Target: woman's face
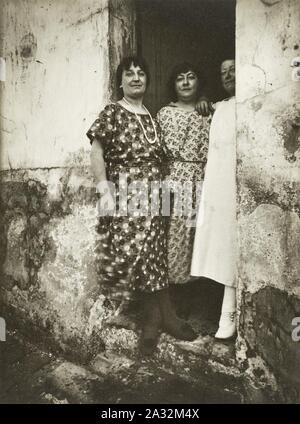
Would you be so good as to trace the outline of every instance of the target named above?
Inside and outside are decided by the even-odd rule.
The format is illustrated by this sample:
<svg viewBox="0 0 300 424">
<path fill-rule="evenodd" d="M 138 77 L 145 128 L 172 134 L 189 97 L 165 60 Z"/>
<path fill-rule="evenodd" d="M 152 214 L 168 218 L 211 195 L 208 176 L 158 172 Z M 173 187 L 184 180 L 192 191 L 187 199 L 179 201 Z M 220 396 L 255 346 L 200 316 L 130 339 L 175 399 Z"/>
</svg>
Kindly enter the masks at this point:
<svg viewBox="0 0 300 424">
<path fill-rule="evenodd" d="M 235 60 L 226 60 L 222 63 L 221 68 L 221 78 L 224 89 L 232 96 L 235 94 Z"/>
<path fill-rule="evenodd" d="M 189 72 L 178 74 L 175 80 L 175 89 L 178 101 L 182 100 L 183 101 L 187 102 L 188 101 L 193 101 L 197 99 L 197 95 L 199 84 L 199 82 L 196 74 L 192 71 L 187 71 Z"/>
<path fill-rule="evenodd" d="M 146 73 L 138 66 L 134 66 L 133 62 L 128 70 L 123 70 L 122 75 L 122 86 L 123 92 L 125 97 L 134 98 L 138 98 L 143 97 L 146 90 L 147 84 L 147 78 Z"/>
</svg>

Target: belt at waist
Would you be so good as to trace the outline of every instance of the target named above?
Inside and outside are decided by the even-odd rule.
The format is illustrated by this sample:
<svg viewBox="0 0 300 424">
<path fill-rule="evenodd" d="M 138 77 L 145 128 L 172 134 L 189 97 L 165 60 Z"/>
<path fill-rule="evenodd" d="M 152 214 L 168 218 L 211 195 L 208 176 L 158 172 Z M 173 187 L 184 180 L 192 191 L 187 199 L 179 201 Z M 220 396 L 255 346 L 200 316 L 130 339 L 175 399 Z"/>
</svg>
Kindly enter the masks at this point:
<svg viewBox="0 0 300 424">
<path fill-rule="evenodd" d="M 175 159 L 168 159 L 167 163 L 172 163 L 170 164 L 177 163 L 195 163 L 204 164 L 207 162 L 204 160 L 191 160 Z"/>
<path fill-rule="evenodd" d="M 107 162 L 107 166 L 110 167 L 118 166 L 119 167 L 123 167 L 121 166 L 128 167 L 144 167 L 155 166 L 160 167 L 164 165 L 162 162 L 154 161 L 131 161 L 121 160 L 115 161 L 116 160 Z"/>
</svg>

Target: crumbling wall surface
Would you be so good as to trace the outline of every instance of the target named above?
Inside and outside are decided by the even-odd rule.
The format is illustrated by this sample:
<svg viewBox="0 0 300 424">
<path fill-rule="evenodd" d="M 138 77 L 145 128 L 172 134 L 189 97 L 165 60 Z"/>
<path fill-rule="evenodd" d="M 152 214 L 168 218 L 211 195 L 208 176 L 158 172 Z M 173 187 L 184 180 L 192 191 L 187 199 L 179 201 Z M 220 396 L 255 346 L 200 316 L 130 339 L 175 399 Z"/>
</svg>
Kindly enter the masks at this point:
<svg viewBox="0 0 300 424">
<path fill-rule="evenodd" d="M 108 47 L 108 7 L 107 0 L 76 0 L 71 3 L 66 0 L 59 1 L 37 0 L 4 0 L 1 4 L 1 54 L 6 60 L 6 69 L 7 79 L 1 93 L 1 169 L 15 169 L 66 166 L 66 162 L 71 152 L 76 152 L 84 145 L 83 138 L 89 122 L 95 117 L 97 110 L 107 102 L 109 74 Z"/>
<path fill-rule="evenodd" d="M 269 385 L 283 393 L 286 399 L 300 399 L 300 343 L 292 340 L 293 318 L 300 315 L 300 105 L 300 81 L 294 80 L 291 65 L 292 59 L 300 54 L 300 4 L 298 0 L 279 1 L 255 0 L 237 0 L 237 112 L 238 196 L 239 206 L 238 213 L 240 250 L 238 292 L 240 308 L 238 350 L 239 358 L 246 368 L 249 375 L 258 383 Z"/>
<path fill-rule="evenodd" d="M 121 58 L 124 56 L 135 54 L 137 50 L 136 41 L 136 34 L 135 30 L 136 26 L 136 19 L 135 0 L 109 0 L 109 38 L 110 42 L 109 47 L 109 53 L 110 63 L 112 67 L 111 78 L 110 84 L 112 95 L 116 100 L 116 88 L 115 74 L 116 68 L 119 63 Z"/>
<path fill-rule="evenodd" d="M 92 297 L 98 289 L 96 248 L 97 244 L 96 225 L 96 204 L 94 184 L 89 169 L 89 144 L 85 133 L 101 109 L 109 100 L 110 65 L 109 60 L 109 0 L 54 0 L 4 0 L 1 4 L 1 55 L 6 59 L 7 79 L 1 86 L 0 244 L 0 290 L 1 316 L 7 318 L 8 328 L 20 327 L 31 336 L 41 334 L 42 339 L 77 355 L 90 353 L 93 348 L 98 349 L 99 339 L 95 334 L 100 328 L 105 312 L 102 297 Z"/>
<path fill-rule="evenodd" d="M 96 212 L 93 185 L 85 167 L 25 170 L 18 170 L 1 173 L 0 180 L 1 199 L 0 203 L 1 217 L 0 256 L 1 302 L 1 316 L 4 316 L 10 329 L 17 328 L 21 330 L 29 337 L 45 343 L 45 347 L 58 347 L 67 352 L 76 351 L 78 356 L 85 357 L 90 354 L 92 349 L 99 349 L 100 338 L 95 339 L 95 330 L 99 336 L 105 312 L 103 304 L 104 298 L 96 296 L 99 292 L 97 268 L 95 258 L 97 250 L 96 223 Z"/>
</svg>

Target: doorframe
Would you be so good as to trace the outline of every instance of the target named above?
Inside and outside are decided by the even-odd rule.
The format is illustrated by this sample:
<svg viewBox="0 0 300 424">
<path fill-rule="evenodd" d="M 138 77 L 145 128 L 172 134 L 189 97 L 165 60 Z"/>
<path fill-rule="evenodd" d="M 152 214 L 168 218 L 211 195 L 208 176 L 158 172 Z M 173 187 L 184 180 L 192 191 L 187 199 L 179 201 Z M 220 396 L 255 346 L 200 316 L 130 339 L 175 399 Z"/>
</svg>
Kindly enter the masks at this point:
<svg viewBox="0 0 300 424">
<path fill-rule="evenodd" d="M 108 0 L 109 8 L 109 32 L 108 36 L 109 50 L 110 89 L 110 97 L 112 101 L 116 101 L 116 96 L 115 75 L 117 67 L 122 57 L 137 54 L 142 54 L 142 47 L 140 42 L 141 38 L 140 22 L 139 18 L 140 16 L 137 4 L 138 0 Z M 237 293 L 236 301 L 237 309 L 241 309 L 243 306 L 242 298 L 239 293 L 239 287 L 237 286 Z M 239 314 L 237 314 L 237 341 L 239 338 Z M 239 259 L 237 262 L 237 268 L 239 268 Z M 235 353 L 236 358 L 238 352 L 236 348 Z M 237 4 L 238 0 L 236 0 L 236 8 Z M 237 282 L 239 279 L 237 274 L 237 276 Z"/>
</svg>

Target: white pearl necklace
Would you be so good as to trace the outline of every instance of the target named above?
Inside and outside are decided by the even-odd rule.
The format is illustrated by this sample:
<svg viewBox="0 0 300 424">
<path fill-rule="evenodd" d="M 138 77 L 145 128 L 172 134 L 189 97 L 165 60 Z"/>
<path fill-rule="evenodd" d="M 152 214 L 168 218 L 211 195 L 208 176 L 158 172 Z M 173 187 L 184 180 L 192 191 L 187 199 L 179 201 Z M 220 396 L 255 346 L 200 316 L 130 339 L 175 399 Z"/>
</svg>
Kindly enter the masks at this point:
<svg viewBox="0 0 300 424">
<path fill-rule="evenodd" d="M 142 122 L 142 121 L 135 111 L 133 111 L 143 131 L 143 133 L 146 139 L 150 144 L 154 144 L 157 140 L 157 134 L 156 127 L 154 123 L 153 119 L 150 113 L 146 107 L 142 104 L 143 109 L 146 111 L 150 118 L 152 126 L 153 126 L 154 134 L 154 139 L 149 139 L 147 135 L 146 131 Z M 133 108 L 133 105 L 124 97 L 123 96 L 123 101 L 127 104 L 132 108 Z"/>
</svg>

